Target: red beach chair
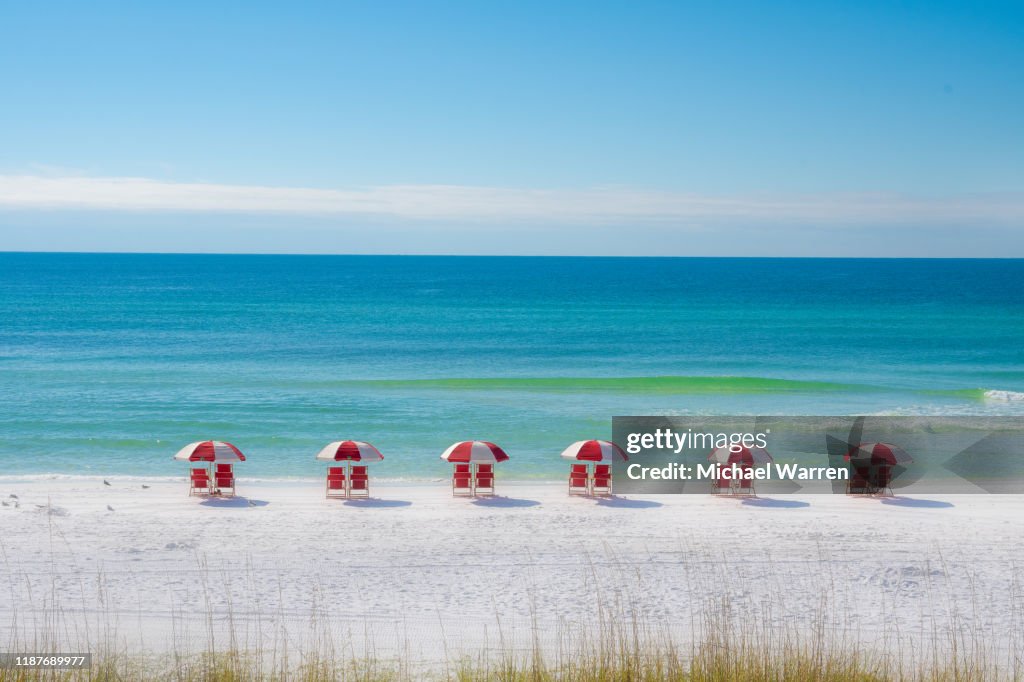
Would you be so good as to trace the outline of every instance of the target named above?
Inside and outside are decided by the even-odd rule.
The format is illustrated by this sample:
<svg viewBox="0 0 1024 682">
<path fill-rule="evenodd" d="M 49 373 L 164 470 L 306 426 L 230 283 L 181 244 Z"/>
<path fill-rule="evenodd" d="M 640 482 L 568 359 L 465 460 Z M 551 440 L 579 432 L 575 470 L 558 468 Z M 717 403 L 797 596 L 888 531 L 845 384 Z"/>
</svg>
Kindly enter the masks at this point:
<svg viewBox="0 0 1024 682">
<path fill-rule="evenodd" d="M 585 464 L 573 464 L 570 471 L 568 495 L 582 495 L 586 496 L 590 495 L 590 482 L 588 472 L 588 466 Z"/>
<path fill-rule="evenodd" d="M 847 488 L 847 494 L 869 495 L 873 493 L 873 489 L 870 483 L 869 478 L 870 473 L 868 467 L 850 467 L 850 477 Z"/>
<path fill-rule="evenodd" d="M 367 466 L 353 466 L 351 470 L 350 480 L 349 497 L 369 497 Z"/>
<path fill-rule="evenodd" d="M 730 478 L 721 476 L 713 482 L 712 489 L 713 494 L 728 496 L 734 494 L 733 485 L 734 481 Z"/>
<path fill-rule="evenodd" d="M 612 477 L 610 469 L 610 465 L 605 465 L 599 464 L 595 466 L 591 489 L 593 495 L 612 495 Z"/>
<path fill-rule="evenodd" d="M 490 496 L 494 495 L 494 476 L 491 464 L 478 464 L 477 467 L 474 491 L 476 495 L 481 495 Z"/>
<path fill-rule="evenodd" d="M 193 468 L 190 472 L 190 486 L 189 495 L 209 495 L 211 492 L 209 476 L 207 470 L 203 468 Z"/>
<path fill-rule="evenodd" d="M 215 476 L 216 490 L 216 494 L 232 497 L 235 495 L 235 485 L 232 468 L 232 464 L 216 464 Z"/>
<path fill-rule="evenodd" d="M 892 496 L 893 494 L 891 487 L 892 476 L 890 467 L 886 465 L 882 465 L 877 468 L 876 484 L 875 493 L 882 496 Z"/>
<path fill-rule="evenodd" d="M 345 471 L 344 467 L 329 467 L 328 472 L 326 486 L 326 498 L 343 498 L 347 496 L 346 481 Z"/>
<path fill-rule="evenodd" d="M 472 481 L 472 477 L 469 464 L 456 464 L 453 475 L 452 483 L 454 496 L 473 496 Z"/>
</svg>

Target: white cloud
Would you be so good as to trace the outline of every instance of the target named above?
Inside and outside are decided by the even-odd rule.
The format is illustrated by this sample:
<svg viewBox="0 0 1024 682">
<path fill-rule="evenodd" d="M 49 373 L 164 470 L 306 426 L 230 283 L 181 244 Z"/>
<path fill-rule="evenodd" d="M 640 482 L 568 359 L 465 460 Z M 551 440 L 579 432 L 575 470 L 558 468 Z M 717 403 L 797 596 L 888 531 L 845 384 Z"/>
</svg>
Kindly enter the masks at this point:
<svg viewBox="0 0 1024 682">
<path fill-rule="evenodd" d="M 0 175 L 0 210 L 69 210 L 281 214 L 372 216 L 396 219 L 549 224 L 558 223 L 657 223 L 695 225 L 710 223 L 776 223 L 830 225 L 1024 225 L 1024 193 L 927 197 L 892 194 L 723 195 L 719 196 L 610 187 L 575 190 L 550 190 L 448 185 L 395 185 L 348 189 L 326 189 L 170 182 L 144 178 L 28 175 Z"/>
</svg>

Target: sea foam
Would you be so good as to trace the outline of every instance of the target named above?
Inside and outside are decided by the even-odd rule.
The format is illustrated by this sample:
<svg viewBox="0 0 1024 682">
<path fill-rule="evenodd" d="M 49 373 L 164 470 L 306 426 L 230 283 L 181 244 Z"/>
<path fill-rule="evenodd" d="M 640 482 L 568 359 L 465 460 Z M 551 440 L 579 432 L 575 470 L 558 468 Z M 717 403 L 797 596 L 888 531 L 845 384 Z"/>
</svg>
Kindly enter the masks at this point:
<svg viewBox="0 0 1024 682">
<path fill-rule="evenodd" d="M 1004 390 L 985 390 L 984 395 L 985 399 L 989 400 L 1008 401 L 1024 401 L 1024 392 L 1020 392 Z"/>
</svg>

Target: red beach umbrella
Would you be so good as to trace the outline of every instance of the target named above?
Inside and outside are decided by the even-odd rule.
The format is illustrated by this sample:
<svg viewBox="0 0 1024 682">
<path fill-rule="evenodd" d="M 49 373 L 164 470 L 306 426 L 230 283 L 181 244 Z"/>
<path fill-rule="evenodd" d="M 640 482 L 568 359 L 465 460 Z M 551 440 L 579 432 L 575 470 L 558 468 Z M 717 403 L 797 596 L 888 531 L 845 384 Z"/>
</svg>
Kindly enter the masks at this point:
<svg viewBox="0 0 1024 682">
<path fill-rule="evenodd" d="M 232 463 L 245 461 L 245 457 L 237 447 L 230 443 L 210 440 L 191 443 L 180 450 L 174 456 L 175 460 L 194 462 L 201 462 Z"/>
<path fill-rule="evenodd" d="M 621 461 L 627 461 L 629 456 L 615 443 L 604 440 L 585 440 L 575 442 L 569 446 L 561 453 L 561 457 L 570 460 L 588 462 L 599 462 L 616 460 Z"/>
<path fill-rule="evenodd" d="M 453 444 L 442 453 L 440 457 L 448 462 L 459 463 L 494 463 L 506 461 L 510 458 L 500 447 L 493 443 L 484 441 L 461 441 Z"/>
<path fill-rule="evenodd" d="M 713 461 L 725 465 L 735 464 L 742 466 L 754 466 L 773 462 L 773 458 L 765 449 L 758 447 L 743 447 L 735 452 L 728 446 L 724 446 L 713 449 L 708 457 L 708 461 Z"/>
<path fill-rule="evenodd" d="M 316 459 L 331 461 L 347 461 L 364 463 L 382 461 L 384 456 L 373 445 L 366 442 L 349 440 L 332 442 L 326 446 L 317 454 Z"/>
<path fill-rule="evenodd" d="M 887 443 L 875 442 L 877 443 L 863 443 L 851 449 L 843 458 L 847 461 L 867 462 L 878 465 L 894 465 L 913 461 L 912 457 L 904 450 L 898 446 Z"/>
</svg>

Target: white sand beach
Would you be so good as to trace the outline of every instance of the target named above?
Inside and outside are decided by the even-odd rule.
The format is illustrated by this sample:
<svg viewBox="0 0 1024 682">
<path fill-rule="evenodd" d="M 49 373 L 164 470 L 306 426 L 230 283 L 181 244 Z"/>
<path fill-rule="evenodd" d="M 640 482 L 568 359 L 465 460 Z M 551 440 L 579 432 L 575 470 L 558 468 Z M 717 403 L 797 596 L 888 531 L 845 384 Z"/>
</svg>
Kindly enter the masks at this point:
<svg viewBox="0 0 1024 682">
<path fill-rule="evenodd" d="M 497 482 L 499 497 L 487 500 L 452 499 L 448 484 L 374 484 L 370 501 L 324 500 L 322 482 L 241 482 L 235 500 L 190 499 L 184 480 L 112 478 L 108 487 L 98 478 L 0 478 L 0 482 L 0 632 L 0 641 L 11 646 L 45 643 L 69 650 L 115 648 L 156 653 L 197 649 L 286 645 L 293 650 L 327 646 L 354 656 L 401 657 L 430 667 L 461 657 L 556 646 L 594 636 L 601 623 L 638 624 L 688 645 L 723 607 L 750 633 L 823 630 L 839 644 L 852 638 L 871 649 L 915 658 L 949 644 L 950 633 L 960 630 L 998 652 L 1020 650 L 1024 605 L 1021 595 L 1024 497 L 985 495 L 861 500 L 823 494 L 741 501 L 703 496 L 631 496 L 605 500 L 568 497 L 563 484 Z"/>
</svg>

